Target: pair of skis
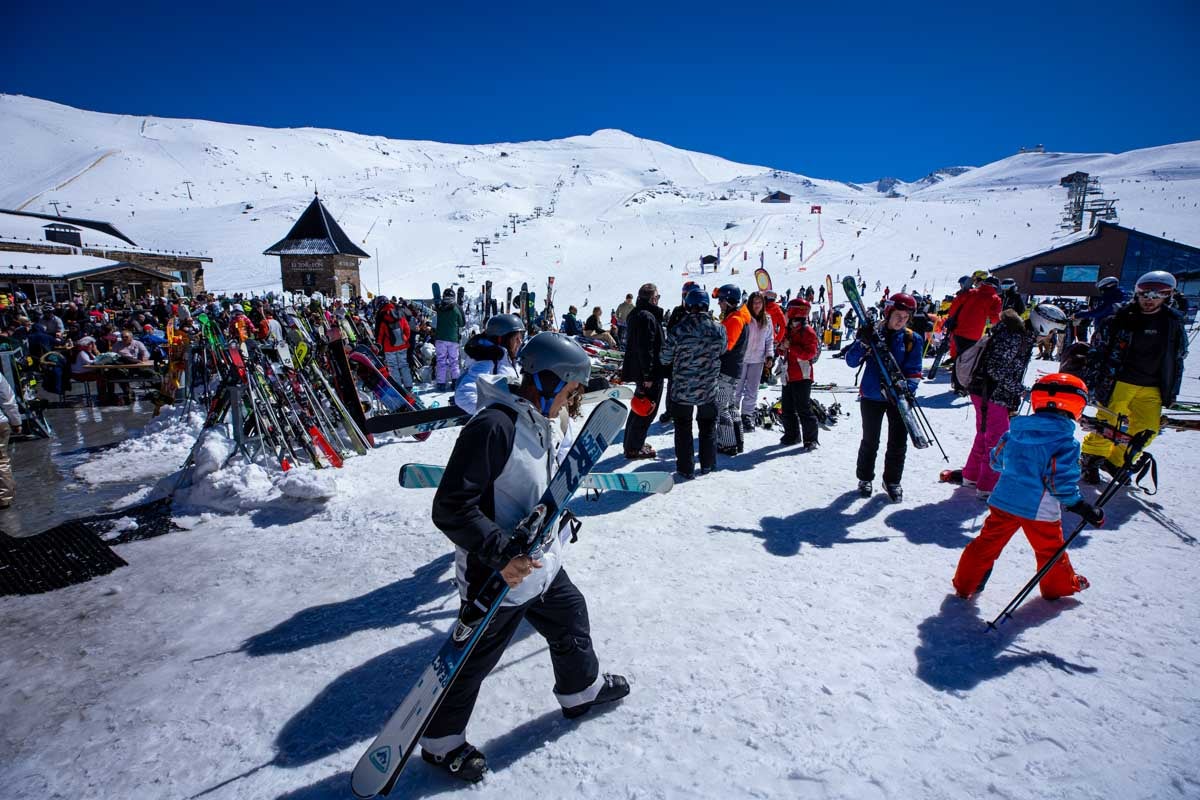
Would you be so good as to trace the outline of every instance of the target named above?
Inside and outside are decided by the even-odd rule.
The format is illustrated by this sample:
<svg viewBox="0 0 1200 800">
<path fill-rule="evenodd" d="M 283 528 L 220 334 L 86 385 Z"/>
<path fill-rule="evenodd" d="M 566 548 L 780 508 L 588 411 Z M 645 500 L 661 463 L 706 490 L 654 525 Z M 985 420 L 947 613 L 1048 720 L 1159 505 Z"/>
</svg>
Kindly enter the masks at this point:
<svg viewBox="0 0 1200 800">
<path fill-rule="evenodd" d="M 670 472 L 644 472 L 590 473 L 583 478 L 580 488 L 598 491 L 617 491 L 644 494 L 665 494 L 673 488 L 674 482 Z M 399 475 L 399 482 L 402 487 L 420 489 L 438 487 L 445 471 L 444 467 L 433 465 L 409 463 L 402 466 Z"/>
<path fill-rule="evenodd" d="M 352 773 L 351 788 L 357 797 L 368 798 L 389 792 L 415 749 L 421 736 L 505 598 L 509 587 L 497 570 L 476 596 L 464 603 L 451 633 L 403 701 L 359 760 Z M 513 534 L 524 554 L 533 557 L 541 553 L 550 537 L 558 536 L 559 522 L 566 503 L 622 429 L 627 415 L 627 408 L 617 400 L 607 399 L 598 405 L 584 424 L 538 502 Z"/>
</svg>

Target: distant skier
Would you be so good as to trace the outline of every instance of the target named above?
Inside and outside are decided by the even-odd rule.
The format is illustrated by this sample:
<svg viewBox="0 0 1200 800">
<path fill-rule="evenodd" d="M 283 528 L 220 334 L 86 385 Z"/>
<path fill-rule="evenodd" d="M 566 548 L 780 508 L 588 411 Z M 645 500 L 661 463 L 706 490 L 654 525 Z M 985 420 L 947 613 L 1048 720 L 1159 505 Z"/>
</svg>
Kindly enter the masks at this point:
<svg viewBox="0 0 1200 800">
<path fill-rule="evenodd" d="M 486 757 L 467 742 L 465 732 L 483 680 L 497 664 L 523 619 L 548 641 L 555 682 L 554 693 L 566 718 L 580 717 L 595 706 L 615 701 L 629 694 L 629 683 L 620 675 L 601 674 L 592 644 L 586 600 L 562 567 L 562 551 L 558 536 L 553 536 L 541 560 L 532 560 L 510 545 L 513 528 L 527 516 L 546 489 L 554 469 L 560 427 L 552 422 L 591 372 L 587 354 L 567 336 L 553 332 L 535 335 L 517 355 L 522 377 L 518 386 L 502 376 L 482 376 L 478 383 L 479 410 L 458 437 L 433 502 L 432 521 L 456 546 L 456 579 L 463 604 L 473 597 L 495 569 L 499 571 L 511 589 L 430 721 L 420 742 L 423 760 L 468 783 L 480 780 L 487 770 Z"/>
<path fill-rule="evenodd" d="M 1030 395 L 1033 415 L 1016 418 L 991 453 L 991 467 L 1001 475 L 989 499 L 989 512 L 979 535 L 963 550 L 952 582 L 958 596 L 966 599 L 982 591 L 996 559 L 1018 528 L 1023 529 L 1035 553 L 1039 570 L 1063 543 L 1061 506 L 1099 528 L 1104 523 L 1104 511 L 1083 500 L 1078 488 L 1080 444 L 1075 440 L 1076 422 L 1088 402 L 1088 389 L 1081 379 L 1059 372 L 1038 379 Z M 1065 552 L 1039 583 L 1041 592 L 1048 600 L 1068 596 L 1089 587 L 1089 581 L 1075 573 Z"/>
</svg>

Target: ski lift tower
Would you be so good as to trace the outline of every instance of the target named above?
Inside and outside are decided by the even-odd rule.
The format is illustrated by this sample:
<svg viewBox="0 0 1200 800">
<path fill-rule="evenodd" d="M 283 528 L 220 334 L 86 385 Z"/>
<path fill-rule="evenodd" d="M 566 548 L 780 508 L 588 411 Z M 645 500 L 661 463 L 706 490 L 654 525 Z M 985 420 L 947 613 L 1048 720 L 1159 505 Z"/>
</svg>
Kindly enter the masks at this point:
<svg viewBox="0 0 1200 800">
<path fill-rule="evenodd" d="M 491 238 L 483 237 L 478 237 L 474 243 L 477 246 L 472 250 L 479 252 L 481 256 L 481 266 L 486 266 L 486 246 L 492 244 Z"/>
<path fill-rule="evenodd" d="M 1084 214 L 1089 216 L 1089 230 L 1094 227 L 1098 220 L 1116 222 L 1118 218 L 1116 208 L 1117 198 L 1104 198 L 1099 178 L 1090 176 L 1084 172 L 1075 172 L 1062 178 L 1060 184 L 1068 189 L 1068 195 L 1059 229 L 1072 233 L 1079 232 L 1083 229 Z"/>
</svg>

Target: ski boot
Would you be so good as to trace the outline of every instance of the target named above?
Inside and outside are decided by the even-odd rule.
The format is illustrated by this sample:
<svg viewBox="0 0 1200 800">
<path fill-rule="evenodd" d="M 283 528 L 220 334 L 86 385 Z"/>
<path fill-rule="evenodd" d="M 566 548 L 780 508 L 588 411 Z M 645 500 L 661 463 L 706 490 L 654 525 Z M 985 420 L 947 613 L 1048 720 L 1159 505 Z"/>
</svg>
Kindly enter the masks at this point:
<svg viewBox="0 0 1200 800">
<path fill-rule="evenodd" d="M 1085 455 L 1081 457 L 1081 479 L 1083 483 L 1090 485 L 1098 485 L 1100 482 L 1100 461 L 1107 461 L 1105 457 L 1094 455 Z"/>
<path fill-rule="evenodd" d="M 574 719 L 586 714 L 592 707 L 609 703 L 619 700 L 629 694 L 630 688 L 628 682 L 623 676 L 603 673 L 603 684 L 595 698 L 591 701 L 574 706 L 561 708 L 563 716 L 569 719 Z"/>
<path fill-rule="evenodd" d="M 795 445 L 800 443 L 800 437 L 792 435 L 784 435 L 779 441 L 779 446 L 788 446 Z"/>
<path fill-rule="evenodd" d="M 718 453 L 728 456 L 733 456 L 737 455 L 739 451 L 736 445 L 719 445 L 717 448 Z"/>
<path fill-rule="evenodd" d="M 799 451 L 801 453 L 811 453 L 819 449 L 819 443 L 815 441 L 804 444 Z"/>
<path fill-rule="evenodd" d="M 422 749 L 422 759 L 453 777 L 469 783 L 476 783 L 482 779 L 487 770 L 486 758 L 483 753 L 477 750 L 468 743 L 464 743 L 443 756 L 436 756 Z"/>
<path fill-rule="evenodd" d="M 903 491 L 901 485 L 898 483 L 885 483 L 884 488 L 892 502 L 900 502 L 903 498 Z"/>
<path fill-rule="evenodd" d="M 749 415 L 741 415 L 741 426 L 743 434 L 751 432 L 755 429 L 754 419 Z"/>
<path fill-rule="evenodd" d="M 939 481 L 956 485 L 963 485 L 964 483 L 962 470 L 944 470 L 940 472 Z"/>
<path fill-rule="evenodd" d="M 860 496 L 866 498 L 872 497 L 873 489 L 873 485 L 871 481 L 863 480 L 858 481 L 858 491 Z"/>
</svg>

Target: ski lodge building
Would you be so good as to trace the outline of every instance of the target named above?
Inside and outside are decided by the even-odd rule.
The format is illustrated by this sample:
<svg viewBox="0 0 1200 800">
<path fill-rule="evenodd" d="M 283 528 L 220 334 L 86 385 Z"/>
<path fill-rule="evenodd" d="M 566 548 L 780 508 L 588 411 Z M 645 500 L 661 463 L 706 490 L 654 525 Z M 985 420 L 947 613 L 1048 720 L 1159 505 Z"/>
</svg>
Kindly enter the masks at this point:
<svg viewBox="0 0 1200 800">
<path fill-rule="evenodd" d="M 760 202 L 765 203 L 791 203 L 791 196 L 785 192 L 779 191 L 775 191 L 764 197 Z"/>
<path fill-rule="evenodd" d="M 359 264 L 360 260 L 371 256 L 354 244 L 325 207 L 317 194 L 284 238 L 264 251 L 265 255 L 279 256 L 281 261 L 282 290 L 310 295 L 318 292 L 327 297 L 340 297 L 345 300 L 362 295 Z"/>
<path fill-rule="evenodd" d="M 1074 236 L 1066 243 L 989 270 L 996 278 L 1014 278 L 1022 294 L 1044 296 L 1083 297 L 1096 295 L 1095 283 L 1104 277 L 1117 277 L 1123 290 L 1131 292 L 1138 277 L 1151 270 L 1164 270 L 1176 275 L 1185 294 L 1195 295 L 1200 289 L 1192 277 L 1192 291 L 1188 291 L 1183 282 L 1192 276 L 1200 276 L 1200 248 L 1151 235 L 1107 221 L 1100 221 L 1090 232 Z"/>
<path fill-rule="evenodd" d="M 22 292 L 33 302 L 58 302 L 79 295 L 94 303 L 123 297 L 166 296 L 171 290 L 186 296 L 204 292 L 204 265 L 213 261 L 207 256 L 180 251 L 144 249 L 109 222 L 13 210 L 0 210 L 0 293 Z"/>
</svg>

